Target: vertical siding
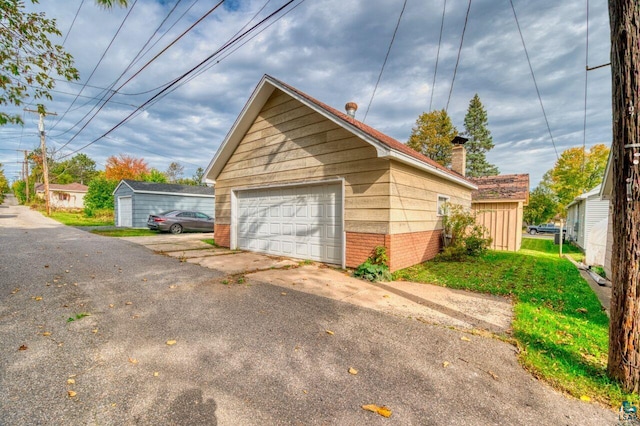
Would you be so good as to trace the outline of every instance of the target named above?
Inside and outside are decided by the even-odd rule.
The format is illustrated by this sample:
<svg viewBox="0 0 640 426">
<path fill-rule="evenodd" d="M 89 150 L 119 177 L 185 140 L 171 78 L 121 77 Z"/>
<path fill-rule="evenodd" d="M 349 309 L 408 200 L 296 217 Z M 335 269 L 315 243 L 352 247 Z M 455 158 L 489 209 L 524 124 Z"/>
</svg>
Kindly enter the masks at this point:
<svg viewBox="0 0 640 426">
<path fill-rule="evenodd" d="M 577 240 L 577 244 L 584 250 L 586 246 L 585 231 L 585 225 L 586 217 L 585 213 L 586 209 L 585 208 L 585 203 L 582 199 L 578 204 L 578 221 Z"/>
<path fill-rule="evenodd" d="M 471 207 L 471 190 L 437 176 L 392 160 L 391 164 L 390 201 L 391 212 L 390 219 L 390 234 L 396 234 L 417 232 L 434 231 L 442 229 L 442 222 L 441 217 L 437 215 L 437 200 L 439 195 L 450 197 L 449 203 L 459 204 L 467 208 Z"/>
<path fill-rule="evenodd" d="M 156 214 L 161 212 L 175 209 L 178 210 L 193 210 L 202 212 L 211 216 L 214 216 L 214 198 L 208 197 L 156 194 L 135 193 L 132 198 L 133 221 L 131 225 L 135 228 L 146 228 L 147 219 L 150 214 Z"/>
<path fill-rule="evenodd" d="M 121 184 L 118 188 L 114 195 L 114 223 L 117 225 L 119 222 L 119 211 L 118 198 L 125 196 L 133 196 L 133 191 L 125 184 Z"/>
<path fill-rule="evenodd" d="M 515 251 L 520 250 L 522 234 L 522 228 L 523 206 L 522 202 L 508 202 L 480 203 L 473 203 L 472 208 L 476 214 L 476 222 L 487 229 L 488 236 L 492 238 L 491 248 L 495 250 Z"/>
<path fill-rule="evenodd" d="M 612 276 L 611 260 L 612 256 L 613 234 L 612 227 L 613 207 L 610 203 L 608 210 L 608 221 L 607 236 L 606 247 L 605 260 L 604 267 L 606 275 L 610 280 Z"/>
<path fill-rule="evenodd" d="M 346 232 L 375 233 L 388 234 L 389 210 L 389 161 L 377 158 L 376 150 L 365 142 L 279 90 L 275 90 L 241 141 L 216 180 L 216 222 L 223 225 L 231 224 L 231 190 L 245 187 L 276 186 L 289 183 L 324 180 L 334 178 L 343 178 L 345 183 L 344 216 Z"/>
<path fill-rule="evenodd" d="M 574 204 L 567 209 L 566 237 L 572 241 L 577 241 L 577 228 L 579 204 Z"/>
</svg>

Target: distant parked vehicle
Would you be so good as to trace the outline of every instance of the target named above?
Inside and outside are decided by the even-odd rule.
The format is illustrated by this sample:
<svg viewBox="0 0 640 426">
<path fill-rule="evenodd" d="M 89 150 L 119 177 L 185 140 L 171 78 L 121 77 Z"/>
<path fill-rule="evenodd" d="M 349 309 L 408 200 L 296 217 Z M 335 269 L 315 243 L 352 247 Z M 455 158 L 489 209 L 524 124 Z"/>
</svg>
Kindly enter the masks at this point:
<svg viewBox="0 0 640 426">
<path fill-rule="evenodd" d="M 532 235 L 536 235 L 538 233 L 542 233 L 559 234 L 561 228 L 552 223 L 547 224 L 537 225 L 531 225 L 527 227 L 527 232 Z M 563 234 L 566 233 L 566 229 L 563 229 Z"/>
<path fill-rule="evenodd" d="M 147 222 L 147 227 L 152 230 L 167 231 L 173 234 L 180 234 L 187 231 L 206 232 L 213 232 L 214 219 L 204 213 L 195 211 L 172 210 L 153 215 L 149 215 Z"/>
</svg>

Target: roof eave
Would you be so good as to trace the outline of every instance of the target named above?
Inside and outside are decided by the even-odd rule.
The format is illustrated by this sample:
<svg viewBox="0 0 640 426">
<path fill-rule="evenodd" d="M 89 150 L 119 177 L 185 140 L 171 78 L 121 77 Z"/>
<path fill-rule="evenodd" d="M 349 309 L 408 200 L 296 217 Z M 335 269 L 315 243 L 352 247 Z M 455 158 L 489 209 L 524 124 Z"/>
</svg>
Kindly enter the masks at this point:
<svg viewBox="0 0 640 426">
<path fill-rule="evenodd" d="M 420 161 L 404 153 L 389 149 L 388 154 L 383 156 L 379 155 L 379 157 L 393 159 L 416 168 L 438 176 L 458 184 L 472 190 L 478 190 L 477 186 L 463 178 L 452 175 L 426 163 Z"/>
</svg>

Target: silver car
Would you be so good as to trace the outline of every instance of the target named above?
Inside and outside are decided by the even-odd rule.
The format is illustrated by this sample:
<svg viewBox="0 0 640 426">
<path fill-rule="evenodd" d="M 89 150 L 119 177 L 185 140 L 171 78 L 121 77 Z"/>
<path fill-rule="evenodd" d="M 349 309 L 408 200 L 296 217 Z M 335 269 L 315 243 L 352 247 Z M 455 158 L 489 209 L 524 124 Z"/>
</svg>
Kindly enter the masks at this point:
<svg viewBox="0 0 640 426">
<path fill-rule="evenodd" d="M 180 234 L 187 231 L 206 232 L 213 232 L 214 219 L 203 212 L 179 210 L 171 210 L 154 215 L 149 215 L 147 222 L 147 227 L 152 230 L 167 231 L 173 234 Z"/>
</svg>

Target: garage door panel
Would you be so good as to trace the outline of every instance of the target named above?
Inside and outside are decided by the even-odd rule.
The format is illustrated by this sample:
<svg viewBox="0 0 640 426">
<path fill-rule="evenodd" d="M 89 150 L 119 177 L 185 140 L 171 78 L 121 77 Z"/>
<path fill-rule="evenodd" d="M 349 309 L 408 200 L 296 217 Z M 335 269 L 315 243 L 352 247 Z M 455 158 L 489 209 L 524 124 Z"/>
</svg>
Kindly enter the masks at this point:
<svg viewBox="0 0 640 426">
<path fill-rule="evenodd" d="M 342 216 L 341 185 L 324 185 L 243 191 L 238 191 L 238 222 L 237 227 L 239 248 L 340 264 L 342 260 Z"/>
</svg>

